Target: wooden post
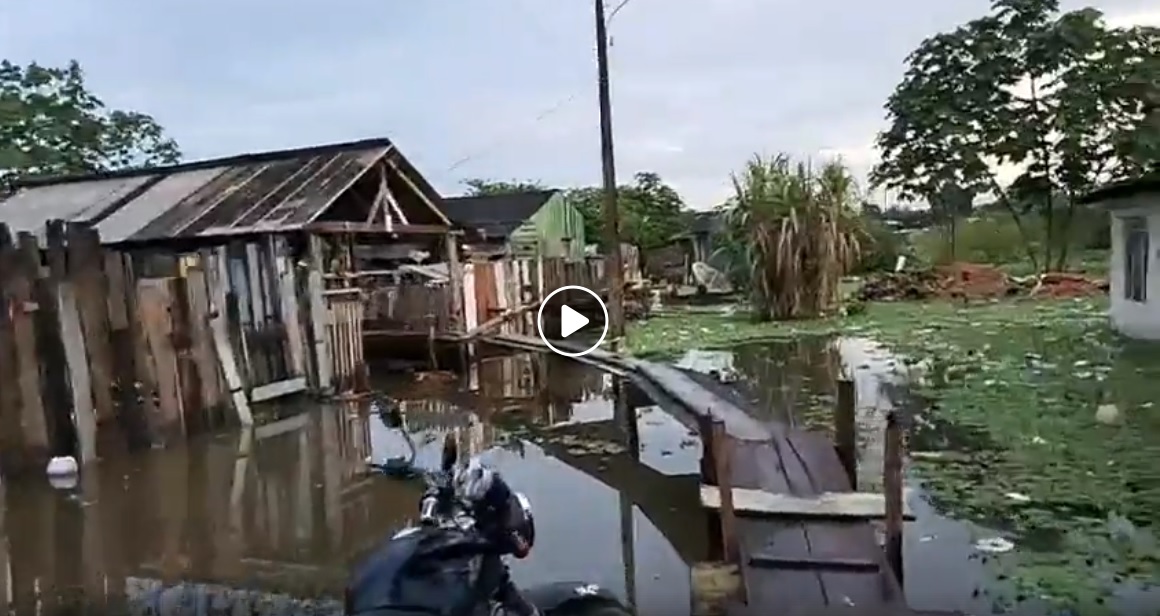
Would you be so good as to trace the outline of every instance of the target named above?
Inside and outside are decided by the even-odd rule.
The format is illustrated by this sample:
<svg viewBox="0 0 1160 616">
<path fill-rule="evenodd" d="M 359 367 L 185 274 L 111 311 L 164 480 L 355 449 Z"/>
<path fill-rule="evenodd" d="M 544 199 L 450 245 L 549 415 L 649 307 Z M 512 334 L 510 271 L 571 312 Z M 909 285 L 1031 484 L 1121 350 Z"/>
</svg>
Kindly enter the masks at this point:
<svg viewBox="0 0 1160 616">
<path fill-rule="evenodd" d="M 182 269 L 180 275 L 172 279 L 168 285 L 170 293 L 170 315 L 171 333 L 170 337 L 175 354 L 182 413 L 182 424 L 187 435 L 200 432 L 208 428 L 208 419 L 204 413 L 209 401 L 204 396 L 198 359 L 197 336 L 197 323 L 200 315 L 196 313 L 190 301 L 190 286 L 192 270 Z"/>
<path fill-rule="evenodd" d="M 113 396 L 113 356 L 110 344 L 107 282 L 103 266 L 104 262 L 99 236 L 96 230 L 77 224 L 68 224 L 67 231 L 68 278 L 73 289 L 77 311 L 84 337 L 84 346 L 91 378 L 90 384 L 93 410 L 95 414 L 94 426 L 114 416 Z"/>
<path fill-rule="evenodd" d="M 711 425 L 711 438 L 716 478 L 721 501 L 720 514 L 720 531 L 724 561 L 731 564 L 740 564 L 739 545 L 736 530 L 736 517 L 733 505 L 731 475 L 732 440 L 728 437 L 723 419 L 714 418 Z"/>
<path fill-rule="evenodd" d="M 444 242 L 447 262 L 450 297 L 449 327 L 450 331 L 466 331 L 466 323 L 464 313 L 465 300 L 463 279 L 464 273 L 459 257 L 459 246 L 458 233 L 448 233 L 444 238 Z"/>
<path fill-rule="evenodd" d="M 56 405 L 63 409 L 66 417 L 71 410 L 67 380 L 64 370 L 63 351 L 59 344 L 59 334 L 54 338 L 42 335 L 56 330 L 56 299 L 49 291 L 49 282 L 40 277 L 40 251 L 36 236 L 23 232 L 17 235 L 21 253 L 17 266 L 19 271 L 11 282 L 17 309 L 12 316 L 15 337 L 20 359 L 20 381 L 25 447 L 33 463 L 45 461 L 54 453 L 54 432 L 49 420 Z M 50 223 L 49 231 L 54 230 Z"/>
<path fill-rule="evenodd" d="M 9 282 L 15 273 L 18 256 L 12 235 L 6 224 L 0 222 L 0 382 L 8 385 L 0 387 L 0 466 L 5 469 L 13 468 L 21 454 L 20 414 L 21 406 L 19 382 L 20 368 L 13 328 L 15 312 L 24 310 L 10 297 Z"/>
<path fill-rule="evenodd" d="M 320 393 L 330 393 L 333 389 L 332 362 L 327 337 L 327 303 L 324 297 L 322 242 L 318 235 L 308 235 L 309 263 L 307 277 L 307 284 L 310 306 L 311 332 L 311 345 L 314 371 L 313 384 Z"/>
<path fill-rule="evenodd" d="M 700 470 L 701 482 L 706 485 L 720 487 L 717 475 L 715 443 L 712 437 L 713 431 L 712 416 L 707 413 L 704 415 L 697 415 L 698 432 L 702 448 L 702 453 L 700 461 Z M 724 553 L 724 547 L 721 543 L 722 534 L 721 530 L 722 526 L 720 510 L 705 509 L 708 538 L 708 548 L 710 559 L 719 559 Z"/>
<path fill-rule="evenodd" d="M 857 490 L 857 453 L 856 424 L 855 420 L 856 412 L 856 391 L 854 381 L 849 379 L 840 379 L 837 383 L 837 397 L 834 418 L 834 443 L 837 454 L 848 476 L 852 492 Z"/>
<path fill-rule="evenodd" d="M 884 453 L 885 532 L 886 538 L 885 544 L 886 560 L 894 571 L 901 587 L 904 581 L 903 558 L 903 519 L 902 430 L 895 412 L 890 412 L 887 417 Z"/>
<path fill-rule="evenodd" d="M 714 443 L 712 437 L 712 415 L 697 415 L 698 430 L 702 448 L 702 456 L 700 462 L 700 473 L 704 484 L 718 486 L 718 479 L 716 473 Z"/>
<path fill-rule="evenodd" d="M 172 336 L 174 332 L 172 317 L 173 297 L 170 278 L 148 278 L 137 281 L 137 297 L 138 319 L 142 323 L 147 351 L 153 370 L 158 401 L 158 415 L 156 419 L 157 433 L 167 439 L 185 434 L 185 421 L 177 355 Z"/>
</svg>

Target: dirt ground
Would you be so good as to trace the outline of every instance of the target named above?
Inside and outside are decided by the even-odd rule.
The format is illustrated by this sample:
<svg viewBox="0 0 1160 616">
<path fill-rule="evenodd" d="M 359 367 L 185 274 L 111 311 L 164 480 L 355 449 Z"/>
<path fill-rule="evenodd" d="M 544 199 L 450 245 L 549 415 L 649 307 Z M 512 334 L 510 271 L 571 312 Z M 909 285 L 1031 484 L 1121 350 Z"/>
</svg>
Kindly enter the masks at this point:
<svg viewBox="0 0 1160 616">
<path fill-rule="evenodd" d="M 864 301 L 943 299 L 990 299 L 1013 296 L 1064 297 L 1079 297 L 1092 296 L 1107 293 L 1107 281 L 1078 274 L 1058 272 L 1020 278 L 1012 277 L 992 265 L 960 262 L 928 269 L 881 274 L 868 277 L 856 294 L 857 298 Z"/>
</svg>

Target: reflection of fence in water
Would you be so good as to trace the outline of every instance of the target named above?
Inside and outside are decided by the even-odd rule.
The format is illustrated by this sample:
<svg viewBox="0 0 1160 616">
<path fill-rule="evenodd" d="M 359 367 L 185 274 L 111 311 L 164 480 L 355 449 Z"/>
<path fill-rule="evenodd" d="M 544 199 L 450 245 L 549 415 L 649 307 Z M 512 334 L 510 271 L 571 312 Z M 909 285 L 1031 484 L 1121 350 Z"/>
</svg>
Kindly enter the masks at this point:
<svg viewBox="0 0 1160 616">
<path fill-rule="evenodd" d="M 167 581 L 213 582 L 289 592 L 297 597 L 340 592 L 348 559 L 372 546 L 412 515 L 422 486 L 366 476 L 363 461 L 370 451 L 368 416 L 352 407 L 331 407 L 317 413 L 295 416 L 228 439 L 205 442 L 186 448 L 153 451 L 131 461 L 109 460 L 86 474 L 79 501 L 41 485 L 8 486 L 3 528 L 20 530 L 0 539 L 0 595 L 19 608 L 52 613 L 61 601 L 84 601 L 90 606 L 122 601 L 127 577 L 136 576 Z"/>
</svg>

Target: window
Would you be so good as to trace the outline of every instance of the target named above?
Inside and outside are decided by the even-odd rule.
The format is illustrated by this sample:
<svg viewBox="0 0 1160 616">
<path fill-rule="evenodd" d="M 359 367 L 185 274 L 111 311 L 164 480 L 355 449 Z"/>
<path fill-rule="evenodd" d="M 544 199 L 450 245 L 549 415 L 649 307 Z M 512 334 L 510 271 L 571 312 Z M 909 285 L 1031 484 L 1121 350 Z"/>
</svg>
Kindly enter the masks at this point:
<svg viewBox="0 0 1160 616">
<path fill-rule="evenodd" d="M 1125 260 L 1124 283 L 1124 298 L 1128 300 L 1142 303 L 1147 301 L 1147 282 L 1150 245 L 1147 221 L 1144 217 L 1127 217 L 1123 219 Z"/>
</svg>

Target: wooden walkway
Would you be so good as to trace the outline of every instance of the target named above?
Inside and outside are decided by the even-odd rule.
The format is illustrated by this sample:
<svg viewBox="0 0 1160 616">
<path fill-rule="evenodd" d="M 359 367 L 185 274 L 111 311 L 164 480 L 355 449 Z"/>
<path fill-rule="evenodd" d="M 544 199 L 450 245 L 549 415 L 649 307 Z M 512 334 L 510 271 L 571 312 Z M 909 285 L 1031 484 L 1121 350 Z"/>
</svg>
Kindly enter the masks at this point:
<svg viewBox="0 0 1160 616">
<path fill-rule="evenodd" d="M 703 500 L 708 508 L 720 508 L 723 542 L 733 544 L 731 549 L 724 545 L 725 558 L 738 564 L 741 574 L 741 596 L 726 605 L 728 616 L 856 614 L 937 614 L 909 609 L 900 581 L 877 539 L 871 520 L 892 516 L 889 526 L 900 529 L 904 511 L 900 473 L 895 471 L 893 498 L 853 493 L 851 477 L 834 444 L 825 435 L 758 422 L 744 407 L 748 402 L 727 387 L 707 383 L 671 366 L 625 358 L 598 350 L 584 357 L 588 363 L 606 364 L 610 371 L 625 375 L 686 424 L 698 427 L 707 453 L 702 464 Z M 804 511 L 801 502 L 859 502 L 861 511 L 836 512 L 833 507 Z M 532 348 L 535 341 L 522 338 L 497 341 L 517 348 Z M 781 509 L 740 500 L 757 495 L 764 501 L 782 501 Z M 901 560 L 901 531 L 893 532 L 895 561 Z M 707 433 L 714 424 L 719 437 L 713 445 Z M 716 470 L 725 470 L 726 481 L 717 481 Z M 785 500 L 796 503 L 795 507 L 784 508 Z M 877 512 L 866 514 L 866 502 Z M 713 488 L 718 482 L 729 489 Z"/>
</svg>

